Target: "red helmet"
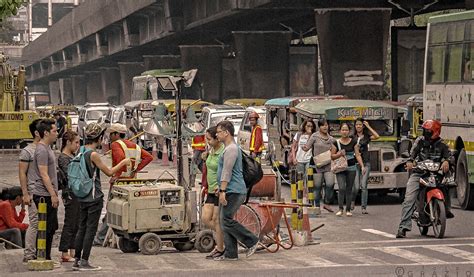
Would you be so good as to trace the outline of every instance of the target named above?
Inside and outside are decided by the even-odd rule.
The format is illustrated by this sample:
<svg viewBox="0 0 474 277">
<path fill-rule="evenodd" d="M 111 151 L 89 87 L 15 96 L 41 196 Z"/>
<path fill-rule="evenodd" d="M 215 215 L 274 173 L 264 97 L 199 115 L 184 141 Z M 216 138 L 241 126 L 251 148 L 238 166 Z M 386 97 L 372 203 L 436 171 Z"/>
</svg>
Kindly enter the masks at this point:
<svg viewBox="0 0 474 277">
<path fill-rule="evenodd" d="M 259 118 L 259 114 L 257 112 L 253 111 L 252 111 L 249 116 L 249 118 L 254 118 L 258 119 Z"/>
<path fill-rule="evenodd" d="M 436 120 L 427 120 L 423 123 L 422 127 L 423 129 L 431 132 L 431 138 L 432 140 L 436 139 L 440 137 L 441 129 L 442 126 L 440 122 Z"/>
</svg>

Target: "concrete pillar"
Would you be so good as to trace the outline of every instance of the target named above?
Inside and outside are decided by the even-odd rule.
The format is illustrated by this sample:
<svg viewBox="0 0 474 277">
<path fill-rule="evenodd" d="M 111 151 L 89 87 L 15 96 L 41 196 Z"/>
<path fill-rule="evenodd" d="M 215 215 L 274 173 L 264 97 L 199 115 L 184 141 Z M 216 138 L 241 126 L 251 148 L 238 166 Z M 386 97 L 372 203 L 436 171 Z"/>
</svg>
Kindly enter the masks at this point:
<svg viewBox="0 0 474 277">
<path fill-rule="evenodd" d="M 52 80 L 54 81 L 49 81 L 49 89 L 51 101 L 52 104 L 59 104 L 61 100 L 60 97 L 60 90 L 59 81 L 57 80 Z"/>
<path fill-rule="evenodd" d="M 390 9 L 323 9 L 316 10 L 315 14 L 322 68 L 325 95 L 343 94 L 355 99 L 383 99 L 387 97 L 383 91 L 385 66 L 390 20 Z"/>
<path fill-rule="evenodd" d="M 222 59 L 224 55 L 225 46 L 221 45 L 180 45 L 181 59 L 181 67 L 183 70 L 198 69 L 197 79 L 203 87 L 201 91 L 203 99 L 214 103 L 218 103 L 222 101 Z M 196 87 L 198 90 L 202 88 Z"/>
<path fill-rule="evenodd" d="M 106 102 L 106 98 L 102 89 L 102 79 L 100 71 L 86 71 L 86 96 L 87 102 L 92 102 L 90 103 L 99 102 Z"/>
<path fill-rule="evenodd" d="M 242 31 L 237 32 L 232 32 L 235 44 L 237 63 L 237 75 L 235 80 L 240 92 L 240 97 L 245 98 L 268 98 L 283 97 L 289 95 L 289 48 L 291 37 L 291 32 L 271 31 Z"/>
<path fill-rule="evenodd" d="M 61 96 L 62 103 L 67 104 L 73 104 L 74 102 L 73 98 L 73 94 L 72 79 L 70 78 L 60 78 L 59 81 L 59 85 L 61 94 L 60 98 Z"/>
<path fill-rule="evenodd" d="M 143 55 L 144 62 L 144 66 L 145 70 L 160 69 L 169 69 L 180 68 L 180 56 L 178 55 Z"/>
<path fill-rule="evenodd" d="M 145 71 L 144 64 L 140 62 L 118 62 L 120 73 L 120 77 L 121 89 L 119 103 L 123 104 L 131 100 L 132 82 L 132 78 L 139 75 Z"/>
<path fill-rule="evenodd" d="M 87 100 L 86 89 L 86 79 L 85 75 L 72 75 L 71 78 L 73 97 L 73 104 L 81 105 L 85 104 Z"/>
<path fill-rule="evenodd" d="M 119 99 L 120 101 L 120 90 L 121 86 L 120 81 L 120 72 L 118 67 L 101 67 L 101 80 L 102 90 L 105 95 L 105 100 L 110 103 L 116 105 L 120 104 Z"/>
</svg>

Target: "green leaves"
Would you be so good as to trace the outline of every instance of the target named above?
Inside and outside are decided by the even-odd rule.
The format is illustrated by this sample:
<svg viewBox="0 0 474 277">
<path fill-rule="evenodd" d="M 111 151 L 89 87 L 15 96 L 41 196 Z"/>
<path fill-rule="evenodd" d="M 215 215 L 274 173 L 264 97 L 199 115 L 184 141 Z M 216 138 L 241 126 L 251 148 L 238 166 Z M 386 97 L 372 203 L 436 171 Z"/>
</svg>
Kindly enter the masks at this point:
<svg viewBox="0 0 474 277">
<path fill-rule="evenodd" d="M 0 0 L 0 21 L 10 16 L 15 15 L 17 14 L 18 8 L 27 3 L 27 1 L 25 0 Z"/>
</svg>

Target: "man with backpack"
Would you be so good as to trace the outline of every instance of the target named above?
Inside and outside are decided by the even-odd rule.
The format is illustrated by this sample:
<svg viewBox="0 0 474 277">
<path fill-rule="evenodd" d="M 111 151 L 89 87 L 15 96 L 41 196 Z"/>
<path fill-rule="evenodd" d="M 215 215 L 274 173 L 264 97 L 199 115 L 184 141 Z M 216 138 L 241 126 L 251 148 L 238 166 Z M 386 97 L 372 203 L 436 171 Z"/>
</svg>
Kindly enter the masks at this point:
<svg viewBox="0 0 474 277">
<path fill-rule="evenodd" d="M 246 256 L 248 257 L 254 254 L 258 244 L 258 238 L 251 232 L 234 219 L 235 214 L 246 199 L 247 189 L 243 173 L 242 151 L 236 144 L 234 138 L 234 125 L 229 121 L 222 121 L 217 126 L 217 138 L 224 143 L 225 147 L 224 151 L 219 161 L 218 167 L 217 178 L 219 185 L 219 202 L 221 206 L 220 221 L 222 225 L 224 236 L 225 251 L 224 255 L 214 258 L 214 260 L 238 260 L 237 242 L 240 241 L 248 248 Z"/>
<path fill-rule="evenodd" d="M 112 176 L 124 166 L 130 165 L 130 159 L 125 159 L 112 168 L 108 168 L 101 160 L 101 155 L 95 151 L 102 140 L 105 129 L 99 124 L 94 122 L 87 125 L 84 133 L 85 137 L 85 145 L 81 147 L 79 153 L 71 162 L 68 169 L 68 174 L 69 186 L 77 198 L 80 204 L 79 229 L 76 238 L 75 261 L 73 265 L 73 270 L 83 271 L 100 270 L 100 267 L 93 266 L 89 263 L 89 259 L 93 241 L 98 225 L 103 205 L 103 199 L 104 195 L 101 189 L 100 172 L 101 171 L 108 176 Z"/>
</svg>

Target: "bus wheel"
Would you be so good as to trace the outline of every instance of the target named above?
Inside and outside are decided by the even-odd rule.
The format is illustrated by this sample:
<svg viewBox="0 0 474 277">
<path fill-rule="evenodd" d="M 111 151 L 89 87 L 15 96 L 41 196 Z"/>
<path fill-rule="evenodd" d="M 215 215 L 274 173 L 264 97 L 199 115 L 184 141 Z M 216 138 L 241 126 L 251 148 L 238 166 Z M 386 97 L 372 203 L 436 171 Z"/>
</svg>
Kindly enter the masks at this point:
<svg viewBox="0 0 474 277">
<path fill-rule="evenodd" d="M 456 180 L 457 188 L 456 186 L 457 193 L 457 197 L 460 205 L 462 209 L 469 210 L 474 209 L 474 184 L 470 184 L 468 178 L 468 173 L 466 153 L 465 149 L 461 149 L 457 160 L 456 171 Z"/>
</svg>

